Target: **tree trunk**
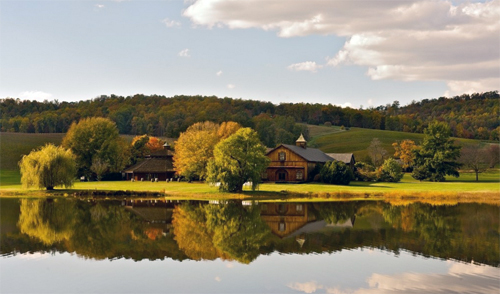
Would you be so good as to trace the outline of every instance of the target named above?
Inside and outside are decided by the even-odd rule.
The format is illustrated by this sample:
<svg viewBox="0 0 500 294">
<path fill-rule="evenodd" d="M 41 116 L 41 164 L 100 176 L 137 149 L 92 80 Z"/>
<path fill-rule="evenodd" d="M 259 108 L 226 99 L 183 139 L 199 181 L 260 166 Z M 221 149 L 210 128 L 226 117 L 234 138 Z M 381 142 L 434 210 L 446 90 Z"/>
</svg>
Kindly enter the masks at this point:
<svg viewBox="0 0 500 294">
<path fill-rule="evenodd" d="M 475 174 L 476 172 L 476 182 L 478 182 L 478 173 L 480 172 L 476 171 Z"/>
</svg>

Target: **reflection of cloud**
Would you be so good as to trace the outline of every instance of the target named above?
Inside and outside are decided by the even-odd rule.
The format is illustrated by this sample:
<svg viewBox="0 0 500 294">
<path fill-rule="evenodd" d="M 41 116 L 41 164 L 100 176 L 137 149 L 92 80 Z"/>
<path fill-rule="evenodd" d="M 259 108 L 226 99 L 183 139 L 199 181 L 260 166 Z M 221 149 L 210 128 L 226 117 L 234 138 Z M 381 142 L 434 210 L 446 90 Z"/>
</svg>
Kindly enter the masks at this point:
<svg viewBox="0 0 500 294">
<path fill-rule="evenodd" d="M 215 279 L 215 281 L 220 282 L 221 280 L 222 279 L 218 276 L 216 276 Z"/>
<path fill-rule="evenodd" d="M 318 285 L 316 281 L 310 281 L 312 282 L 298 283 L 299 282 L 289 284 L 288 287 L 294 290 L 299 291 L 306 293 L 312 293 L 316 292 L 316 290 L 325 288 L 321 285 Z"/>
<path fill-rule="evenodd" d="M 348 289 L 342 289 L 319 284 L 315 281 L 303 283 L 292 283 L 288 285 L 289 288 L 306 293 L 313 293 L 320 289 L 324 289 L 327 293 L 338 294 L 344 293 L 361 294 L 403 293 L 417 294 L 418 293 L 463 293 L 496 294 L 500 293 L 500 269 L 489 266 L 483 266 L 453 262 L 449 269 L 448 274 L 405 273 L 392 275 L 372 274 L 367 281 L 370 288 L 362 288 L 354 290 Z"/>
<path fill-rule="evenodd" d="M 34 253 L 29 253 L 21 254 L 17 255 L 18 258 L 26 260 L 43 259 L 47 258 L 51 255 L 48 253 L 44 253 L 36 252 Z"/>
<path fill-rule="evenodd" d="M 234 263 L 233 262 L 229 262 L 227 263 L 226 264 L 226 268 L 233 268 L 234 267 Z"/>
</svg>

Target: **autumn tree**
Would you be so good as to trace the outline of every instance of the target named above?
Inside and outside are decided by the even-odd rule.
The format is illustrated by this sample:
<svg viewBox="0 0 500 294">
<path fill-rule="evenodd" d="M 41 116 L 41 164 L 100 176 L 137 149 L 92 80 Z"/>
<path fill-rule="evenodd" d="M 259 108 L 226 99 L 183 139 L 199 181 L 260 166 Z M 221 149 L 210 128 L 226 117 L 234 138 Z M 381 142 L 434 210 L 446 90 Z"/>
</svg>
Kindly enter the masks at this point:
<svg viewBox="0 0 500 294">
<path fill-rule="evenodd" d="M 381 142 L 378 138 L 374 138 L 371 142 L 369 147 L 368 148 L 368 152 L 373 164 L 378 167 L 379 166 L 383 163 L 385 158 L 387 155 L 387 151 L 383 147 Z"/>
<path fill-rule="evenodd" d="M 73 183 L 76 173 L 75 157 L 71 151 L 61 147 L 57 147 L 52 144 L 47 144 L 39 149 L 35 150 L 24 156 L 19 163 L 21 175 L 21 182 L 24 188 L 45 188 L 48 190 L 52 190 L 57 186 L 71 187 Z"/>
<path fill-rule="evenodd" d="M 260 181 L 262 172 L 264 172 L 267 167 L 269 160 L 265 153 L 266 149 L 260 141 L 257 133 L 253 130 L 249 128 L 242 128 L 226 139 L 220 142 L 215 146 L 214 153 L 214 158 L 210 160 L 207 169 L 207 181 L 211 183 L 220 182 L 220 188 L 222 191 L 235 192 L 241 192 L 244 183 L 248 181 L 252 182 L 252 189 L 255 189 Z"/>
<path fill-rule="evenodd" d="M 77 123 L 73 123 L 67 133 L 63 140 L 63 146 L 71 149 L 76 156 L 76 160 L 78 169 L 78 174 L 89 177 L 92 172 L 91 168 L 94 158 L 98 158 L 109 166 L 108 172 L 117 172 L 124 168 L 129 159 L 129 151 L 128 144 L 120 137 L 115 123 L 110 120 L 105 118 L 94 117 L 84 119 Z"/>
<path fill-rule="evenodd" d="M 411 176 L 418 180 L 423 180 L 428 179 L 432 181 L 445 181 L 445 175 L 449 175 L 457 177 L 459 176 L 458 170 L 461 164 L 456 161 L 460 155 L 460 146 L 455 145 L 453 140 L 450 138 L 451 134 L 451 130 L 447 124 L 442 122 L 433 122 L 424 131 L 425 136 L 422 144 L 419 148 L 415 150 L 415 168 Z"/>
<path fill-rule="evenodd" d="M 404 169 L 408 169 L 412 167 L 413 167 L 415 159 L 415 154 L 414 149 L 418 148 L 414 141 L 410 140 L 402 140 L 404 141 L 392 143 L 393 148 L 394 146 L 395 152 L 394 157 L 399 158 L 402 162 L 402 168 Z"/>
<path fill-rule="evenodd" d="M 489 162 L 489 156 L 487 147 L 481 147 L 478 145 L 471 146 L 465 146 L 461 149 L 459 162 L 467 168 L 471 169 L 475 173 L 476 177 L 476 181 L 478 181 L 478 174 L 484 171 L 488 168 Z"/>
<path fill-rule="evenodd" d="M 136 163 L 140 158 L 144 158 L 145 156 L 157 151 L 162 150 L 164 147 L 165 142 L 158 138 L 153 136 L 143 135 L 134 137 L 131 143 L 131 163 Z"/>
<path fill-rule="evenodd" d="M 194 178 L 205 179 L 207 175 L 207 165 L 209 160 L 213 157 L 214 147 L 221 139 L 229 137 L 232 133 L 239 129 L 239 124 L 232 122 L 228 122 L 224 123 L 220 126 L 212 122 L 207 121 L 194 124 L 181 134 L 175 145 L 174 166 L 177 171 L 177 173 L 188 178 Z"/>
</svg>

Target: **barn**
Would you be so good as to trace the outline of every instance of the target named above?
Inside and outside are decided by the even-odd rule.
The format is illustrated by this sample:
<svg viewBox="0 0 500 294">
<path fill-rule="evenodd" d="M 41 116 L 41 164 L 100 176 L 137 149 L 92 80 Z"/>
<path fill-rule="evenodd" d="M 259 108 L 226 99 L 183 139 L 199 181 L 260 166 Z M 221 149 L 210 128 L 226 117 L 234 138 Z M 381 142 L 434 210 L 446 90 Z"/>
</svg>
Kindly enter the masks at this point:
<svg viewBox="0 0 500 294">
<path fill-rule="evenodd" d="M 267 155 L 271 161 L 266 171 L 263 175 L 263 181 L 280 182 L 301 182 L 308 181 L 311 173 L 319 163 L 320 165 L 333 160 L 344 162 L 354 169 L 355 160 L 353 153 L 325 153 L 319 149 L 307 147 L 307 142 L 302 135 L 296 140 L 296 145 L 282 144 L 274 148 L 267 151 Z"/>
</svg>

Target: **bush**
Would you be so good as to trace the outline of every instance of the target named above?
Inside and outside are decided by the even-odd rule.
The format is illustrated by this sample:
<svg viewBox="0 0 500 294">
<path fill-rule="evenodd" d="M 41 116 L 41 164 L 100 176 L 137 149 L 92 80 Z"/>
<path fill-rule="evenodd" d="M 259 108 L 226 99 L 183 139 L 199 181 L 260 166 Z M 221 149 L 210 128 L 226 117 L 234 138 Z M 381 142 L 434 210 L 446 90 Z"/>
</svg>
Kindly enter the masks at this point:
<svg viewBox="0 0 500 294">
<path fill-rule="evenodd" d="M 355 172 L 355 176 L 358 180 L 365 181 L 376 181 L 378 177 L 374 167 L 370 164 L 365 162 L 356 162 L 355 167 L 356 171 Z"/>
<path fill-rule="evenodd" d="M 388 158 L 377 171 L 378 181 L 385 182 L 399 182 L 402 178 L 404 174 L 403 174 L 401 165 L 395 160 L 392 158 Z"/>
<path fill-rule="evenodd" d="M 342 162 L 336 161 L 331 161 L 326 163 L 323 167 L 320 172 L 320 178 L 322 182 L 326 183 L 342 185 L 348 185 L 354 177 L 353 173 L 349 166 Z"/>
</svg>

